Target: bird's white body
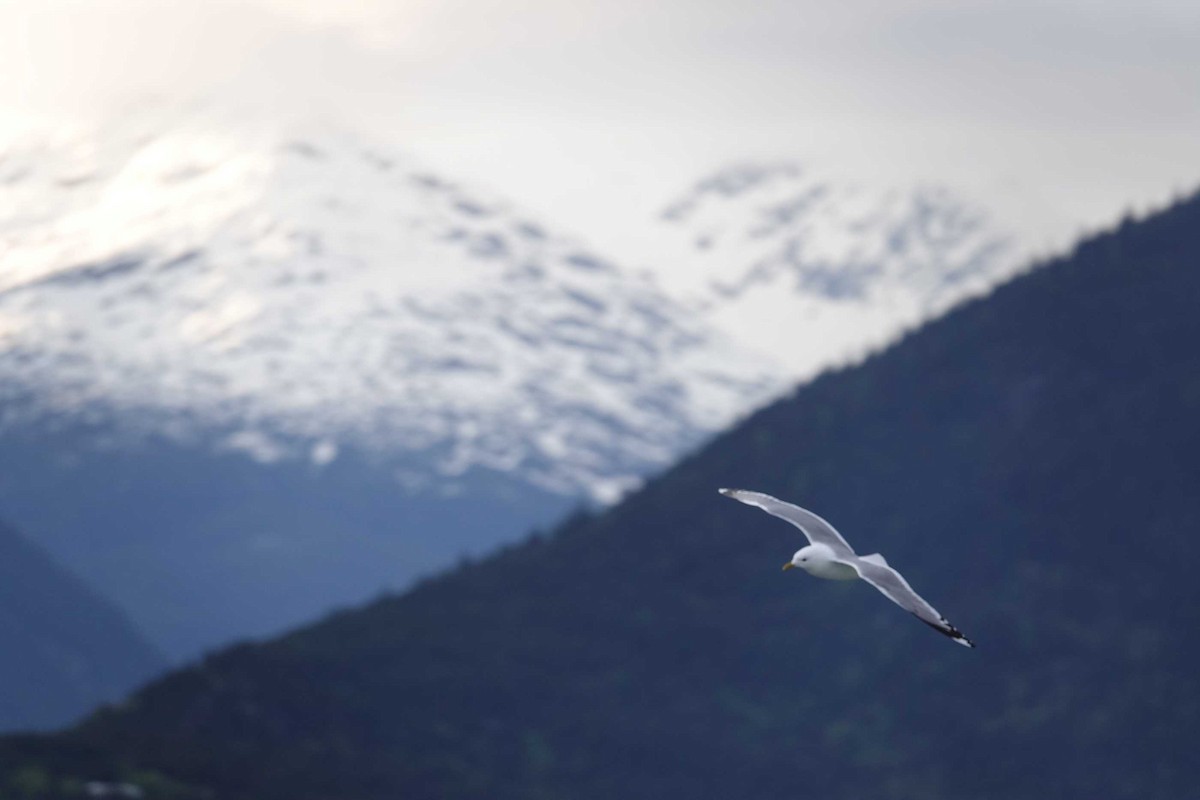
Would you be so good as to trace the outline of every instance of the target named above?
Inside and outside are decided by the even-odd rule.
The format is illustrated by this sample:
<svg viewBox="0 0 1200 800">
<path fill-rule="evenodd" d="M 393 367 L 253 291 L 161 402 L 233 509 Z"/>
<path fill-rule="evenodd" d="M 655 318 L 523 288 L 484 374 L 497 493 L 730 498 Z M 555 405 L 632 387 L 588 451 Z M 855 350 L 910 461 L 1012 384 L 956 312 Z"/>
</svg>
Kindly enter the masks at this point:
<svg viewBox="0 0 1200 800">
<path fill-rule="evenodd" d="M 792 559 L 791 564 L 802 569 L 816 577 L 832 580 L 857 580 L 860 576 L 854 568 L 838 560 L 832 549 L 822 544 L 814 544 L 805 547 L 795 553 Z"/>
</svg>

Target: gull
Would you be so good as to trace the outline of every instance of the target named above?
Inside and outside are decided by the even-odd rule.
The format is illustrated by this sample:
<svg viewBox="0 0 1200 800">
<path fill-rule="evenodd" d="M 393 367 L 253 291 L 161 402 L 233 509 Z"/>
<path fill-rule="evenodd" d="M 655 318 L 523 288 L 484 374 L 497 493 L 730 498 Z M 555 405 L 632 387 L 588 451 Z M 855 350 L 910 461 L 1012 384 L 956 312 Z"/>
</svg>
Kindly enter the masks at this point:
<svg viewBox="0 0 1200 800">
<path fill-rule="evenodd" d="M 816 577 L 834 580 L 852 580 L 861 578 L 899 606 L 917 617 L 920 621 L 964 646 L 974 648 L 974 644 L 910 587 L 901 574 L 889 566 L 881 554 L 858 556 L 833 526 L 814 513 L 766 494 L 745 490 L 721 488 L 719 492 L 723 495 L 758 508 L 799 528 L 809 541 L 809 545 L 798 550 L 783 567 L 784 571 L 798 566 Z"/>
</svg>

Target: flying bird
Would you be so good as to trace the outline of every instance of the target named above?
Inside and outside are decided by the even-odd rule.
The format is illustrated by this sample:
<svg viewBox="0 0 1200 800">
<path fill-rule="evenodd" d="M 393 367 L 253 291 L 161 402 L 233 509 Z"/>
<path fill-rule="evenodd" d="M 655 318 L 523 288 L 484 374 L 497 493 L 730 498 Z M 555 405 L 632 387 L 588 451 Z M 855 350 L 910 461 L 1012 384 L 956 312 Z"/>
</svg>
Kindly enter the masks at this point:
<svg viewBox="0 0 1200 800">
<path fill-rule="evenodd" d="M 797 566 L 817 577 L 834 580 L 852 580 L 860 578 L 879 590 L 882 594 L 929 626 L 964 646 L 974 648 L 974 644 L 910 587 L 901 574 L 889 566 L 883 556 L 878 553 L 859 557 L 833 526 L 812 512 L 762 493 L 744 490 L 723 488 L 718 491 L 723 495 L 763 510 L 796 526 L 808 539 L 809 545 L 798 550 L 783 567 L 785 571 Z"/>
</svg>

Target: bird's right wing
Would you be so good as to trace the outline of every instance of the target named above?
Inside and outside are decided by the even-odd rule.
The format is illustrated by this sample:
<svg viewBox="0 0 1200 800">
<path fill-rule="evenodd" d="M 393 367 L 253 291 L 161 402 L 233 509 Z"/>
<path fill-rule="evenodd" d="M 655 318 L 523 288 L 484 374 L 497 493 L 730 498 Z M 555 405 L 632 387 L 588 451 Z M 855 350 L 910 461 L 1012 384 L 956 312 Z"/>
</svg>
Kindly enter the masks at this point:
<svg viewBox="0 0 1200 800">
<path fill-rule="evenodd" d="M 925 600 L 915 592 L 899 572 L 886 564 L 864 558 L 856 557 L 843 562 L 854 568 L 862 579 L 873 586 L 889 599 L 931 627 L 962 645 L 974 648 L 974 644 Z"/>
<path fill-rule="evenodd" d="M 817 515 L 798 506 L 785 502 L 766 494 L 746 490 L 721 488 L 719 492 L 723 495 L 763 510 L 790 523 L 800 529 L 812 544 L 823 544 L 831 548 L 838 557 L 855 556 L 853 550 L 832 525 Z"/>
</svg>

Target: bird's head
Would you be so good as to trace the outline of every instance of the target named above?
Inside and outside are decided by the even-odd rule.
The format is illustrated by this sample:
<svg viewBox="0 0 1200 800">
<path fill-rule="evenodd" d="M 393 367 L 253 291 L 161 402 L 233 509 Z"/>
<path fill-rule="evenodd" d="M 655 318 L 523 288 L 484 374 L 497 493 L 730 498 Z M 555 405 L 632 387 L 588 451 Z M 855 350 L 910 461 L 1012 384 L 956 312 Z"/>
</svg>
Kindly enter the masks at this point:
<svg viewBox="0 0 1200 800">
<path fill-rule="evenodd" d="M 793 556 L 791 560 L 783 565 L 784 571 L 797 567 L 806 568 L 813 554 L 813 546 L 809 545 L 797 551 Z"/>
</svg>

